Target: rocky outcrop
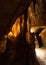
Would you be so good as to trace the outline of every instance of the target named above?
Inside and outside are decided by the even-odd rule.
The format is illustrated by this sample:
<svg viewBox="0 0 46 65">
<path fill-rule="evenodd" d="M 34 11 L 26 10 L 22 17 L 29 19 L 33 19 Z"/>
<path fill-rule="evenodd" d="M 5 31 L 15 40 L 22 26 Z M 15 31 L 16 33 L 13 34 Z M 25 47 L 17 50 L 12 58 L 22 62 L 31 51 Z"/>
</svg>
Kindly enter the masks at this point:
<svg viewBox="0 0 46 65">
<path fill-rule="evenodd" d="M 15 21 L 17 17 L 24 13 L 24 12 L 29 6 L 32 1 L 33 0 L 25 0 L 27 1 L 23 0 L 0 0 L 0 37 L 2 37 L 2 35 L 7 34 L 10 30 Z"/>
<path fill-rule="evenodd" d="M 34 12 L 33 3 L 30 5 L 29 10 L 29 17 L 31 21 L 31 26 L 45 26 L 46 24 L 46 1 L 44 0 L 45 1 L 41 0 L 36 0 L 35 10 L 35 14 Z"/>
</svg>

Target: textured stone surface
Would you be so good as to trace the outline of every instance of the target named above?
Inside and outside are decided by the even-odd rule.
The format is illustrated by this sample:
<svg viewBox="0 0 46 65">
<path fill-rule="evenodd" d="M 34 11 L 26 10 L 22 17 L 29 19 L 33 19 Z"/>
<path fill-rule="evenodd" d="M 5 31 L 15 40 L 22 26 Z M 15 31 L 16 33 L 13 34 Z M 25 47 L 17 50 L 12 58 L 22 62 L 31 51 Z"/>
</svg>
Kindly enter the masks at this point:
<svg viewBox="0 0 46 65">
<path fill-rule="evenodd" d="M 32 1 L 33 0 L 25 0 L 27 1 L 23 0 L 0 0 L 0 36 L 1 36 L 9 32 L 11 27 L 14 23 L 17 17 L 24 13 L 24 12 L 28 7 Z"/>
</svg>

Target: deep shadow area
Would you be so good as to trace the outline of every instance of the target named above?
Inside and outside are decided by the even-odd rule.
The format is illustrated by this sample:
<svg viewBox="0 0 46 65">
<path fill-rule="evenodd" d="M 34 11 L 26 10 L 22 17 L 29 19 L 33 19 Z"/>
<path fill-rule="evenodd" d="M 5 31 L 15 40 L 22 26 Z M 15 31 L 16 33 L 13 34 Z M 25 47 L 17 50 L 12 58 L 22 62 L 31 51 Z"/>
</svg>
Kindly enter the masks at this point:
<svg viewBox="0 0 46 65">
<path fill-rule="evenodd" d="M 35 52 L 30 48 L 34 48 L 30 46 L 29 46 L 26 41 L 25 42 L 24 36 L 21 32 L 17 38 L 11 37 L 13 38 L 9 39 L 7 38 L 6 51 L 2 54 L 0 54 L 0 65 L 39 65 L 38 60 L 37 62 L 36 57 L 33 57 L 35 56 Z M 31 61 L 34 60 L 36 61 Z M 14 38 L 14 42 L 13 40 Z M 34 56 L 33 55 L 34 53 Z M 26 60 L 27 60 L 27 61 L 26 62 Z"/>
</svg>

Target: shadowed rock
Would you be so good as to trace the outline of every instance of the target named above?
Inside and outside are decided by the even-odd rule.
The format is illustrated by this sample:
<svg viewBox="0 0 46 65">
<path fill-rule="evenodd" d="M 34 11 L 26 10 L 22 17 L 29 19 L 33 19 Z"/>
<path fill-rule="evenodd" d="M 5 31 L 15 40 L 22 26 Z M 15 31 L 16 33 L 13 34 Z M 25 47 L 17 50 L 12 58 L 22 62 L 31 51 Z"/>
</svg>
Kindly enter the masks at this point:
<svg viewBox="0 0 46 65">
<path fill-rule="evenodd" d="M 1 37 L 6 34 L 10 31 L 12 26 L 19 15 L 20 16 L 22 14 L 24 14 L 25 10 L 27 10 L 29 6 L 32 1 L 36 1 L 34 0 L 0 0 L 0 37 Z"/>
</svg>

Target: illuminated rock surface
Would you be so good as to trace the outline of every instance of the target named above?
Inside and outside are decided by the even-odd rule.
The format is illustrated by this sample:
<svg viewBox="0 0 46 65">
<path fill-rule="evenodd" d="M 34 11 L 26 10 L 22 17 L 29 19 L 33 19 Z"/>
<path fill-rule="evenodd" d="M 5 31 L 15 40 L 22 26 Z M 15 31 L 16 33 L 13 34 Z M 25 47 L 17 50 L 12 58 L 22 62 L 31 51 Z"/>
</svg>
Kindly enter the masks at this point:
<svg viewBox="0 0 46 65">
<path fill-rule="evenodd" d="M 36 56 L 40 64 L 41 65 L 46 65 L 46 28 L 41 32 L 40 36 L 41 34 L 43 45 L 44 46 L 40 48 L 36 48 L 35 50 L 36 52 Z"/>
</svg>

